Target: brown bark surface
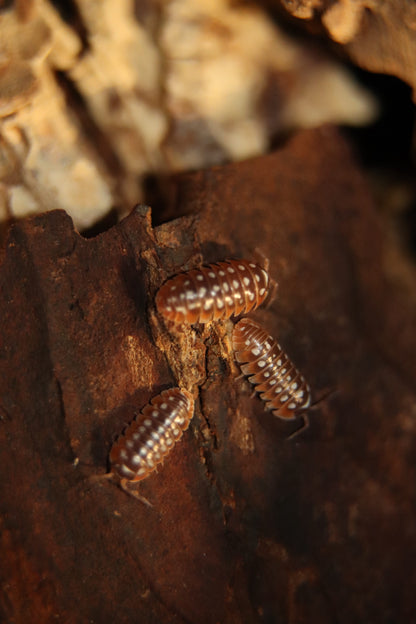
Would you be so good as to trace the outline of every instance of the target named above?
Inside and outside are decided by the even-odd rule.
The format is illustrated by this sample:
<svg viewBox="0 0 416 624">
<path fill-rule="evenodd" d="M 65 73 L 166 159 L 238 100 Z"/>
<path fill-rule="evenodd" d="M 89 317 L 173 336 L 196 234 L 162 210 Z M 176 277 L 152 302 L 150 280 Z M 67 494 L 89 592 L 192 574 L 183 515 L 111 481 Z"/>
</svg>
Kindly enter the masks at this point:
<svg viewBox="0 0 416 624">
<path fill-rule="evenodd" d="M 1 589 L 0 620 L 13 623 L 42 622 L 193 623 L 198 624 L 411 622 L 415 612 L 415 532 L 416 302 L 395 271 L 369 193 L 342 138 L 331 128 L 301 134 L 270 156 L 177 178 L 169 213 L 186 215 L 153 229 L 148 209 L 138 207 L 121 223 L 93 239 L 81 238 L 64 212 L 54 212 L 17 222 L 11 229 L 0 269 L 0 455 Z M 271 275 L 279 284 L 276 299 L 253 315 L 279 340 L 310 383 L 318 405 L 310 411 L 311 427 L 292 440 L 286 438 L 299 425 L 280 421 L 266 411 L 237 371 L 229 347 L 230 322 L 169 332 L 154 312 L 154 294 L 166 278 L 177 271 L 228 257 L 253 257 L 257 250 L 269 258 Z M 153 503 L 151 509 L 125 494 L 113 482 L 88 479 L 107 470 L 107 457 L 112 441 L 148 400 L 162 389 L 184 383 L 195 395 L 195 416 L 188 430 L 159 471 L 141 484 L 139 492 Z"/>
</svg>

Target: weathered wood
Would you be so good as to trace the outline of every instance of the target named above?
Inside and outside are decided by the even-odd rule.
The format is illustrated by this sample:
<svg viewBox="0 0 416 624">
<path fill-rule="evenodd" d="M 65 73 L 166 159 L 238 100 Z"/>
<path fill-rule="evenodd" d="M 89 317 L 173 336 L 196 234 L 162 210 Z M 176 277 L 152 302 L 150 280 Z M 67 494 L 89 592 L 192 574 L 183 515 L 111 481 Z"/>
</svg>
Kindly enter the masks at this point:
<svg viewBox="0 0 416 624">
<path fill-rule="evenodd" d="M 263 622 L 319 623 L 411 621 L 415 610 L 415 416 L 416 354 L 414 330 L 415 305 L 383 271 L 384 243 L 380 225 L 365 185 L 342 138 L 330 128 L 299 135 L 278 152 L 265 157 L 178 178 L 169 213 L 189 215 L 152 229 L 148 210 L 136 208 L 124 221 L 94 239 L 81 238 L 64 212 L 53 212 L 16 223 L 11 229 L 0 273 L 0 426 L 1 616 L 5 622 L 125 622 L 223 624 Z M 169 333 L 154 311 L 154 295 L 162 281 L 179 270 L 229 257 L 250 257 L 257 250 L 269 258 L 271 276 L 280 283 L 275 300 L 253 315 L 280 341 L 311 385 L 316 399 L 333 390 L 311 413 L 311 428 L 293 440 L 286 439 L 294 427 L 267 414 L 245 380 L 238 379 L 229 344 L 230 322 Z M 184 383 L 197 397 L 192 425 L 159 471 L 140 484 L 140 493 L 153 503 L 152 509 L 129 497 L 112 482 L 88 480 L 90 476 L 106 472 L 110 444 L 137 410 L 162 389 Z"/>
</svg>

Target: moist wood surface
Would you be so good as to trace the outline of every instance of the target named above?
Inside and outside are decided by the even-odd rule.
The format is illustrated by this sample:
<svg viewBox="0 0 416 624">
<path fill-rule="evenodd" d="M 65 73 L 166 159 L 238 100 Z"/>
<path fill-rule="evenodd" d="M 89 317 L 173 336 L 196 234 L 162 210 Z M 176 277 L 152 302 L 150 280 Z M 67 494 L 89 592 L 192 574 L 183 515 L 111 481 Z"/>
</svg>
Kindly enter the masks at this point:
<svg viewBox="0 0 416 624">
<path fill-rule="evenodd" d="M 416 351 L 414 324 L 416 303 L 386 260 L 389 253 L 369 193 L 342 138 L 330 128 L 301 134 L 270 156 L 177 178 L 167 214 L 186 215 L 152 230 L 149 211 L 137 208 L 121 223 L 93 239 L 81 238 L 64 212 L 54 212 L 17 222 L 10 231 L 0 270 L 0 425 L 1 621 L 17 623 L 42 622 L 192 623 L 199 624 L 406 622 L 415 617 L 415 561 Z M 311 384 L 315 400 L 330 390 L 335 390 L 311 412 L 311 427 L 300 437 L 287 441 L 296 423 L 285 423 L 269 414 L 244 379 L 234 380 L 238 373 L 230 351 L 231 321 L 169 333 L 154 311 L 154 296 L 161 284 L 177 272 L 231 257 L 254 257 L 257 249 L 270 260 L 270 276 L 280 283 L 276 299 L 253 315 L 282 345 Z M 152 509 L 128 496 L 112 482 L 88 480 L 90 476 L 106 472 L 110 445 L 136 412 L 164 388 L 183 384 L 198 390 L 194 420 L 159 471 L 141 483 L 139 492 L 153 504 Z"/>
</svg>

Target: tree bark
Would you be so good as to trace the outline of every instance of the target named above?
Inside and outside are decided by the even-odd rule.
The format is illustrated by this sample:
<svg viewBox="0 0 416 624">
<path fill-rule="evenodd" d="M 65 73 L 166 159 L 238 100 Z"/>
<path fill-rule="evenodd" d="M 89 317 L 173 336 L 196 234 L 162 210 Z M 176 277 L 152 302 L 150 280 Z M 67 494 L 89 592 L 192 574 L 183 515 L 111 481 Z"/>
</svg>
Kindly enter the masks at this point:
<svg viewBox="0 0 416 624">
<path fill-rule="evenodd" d="M 411 621 L 415 611 L 415 424 L 416 350 L 414 324 L 416 303 L 405 280 L 395 279 L 388 248 L 369 193 L 341 136 L 331 127 L 300 134 L 270 156 L 174 178 L 168 214 L 182 217 L 152 228 L 150 210 L 139 206 L 123 221 L 92 240 L 80 237 L 66 213 L 57 211 L 19 221 L 11 228 L 1 267 L 0 429 L 1 615 L 4 622 L 79 622 L 233 624 L 269 622 L 332 623 Z M 168 330 L 154 308 L 154 294 L 167 277 L 200 264 L 235 257 L 252 257 L 260 253 L 269 258 L 271 275 L 278 283 L 277 298 L 253 315 L 283 346 L 310 383 L 316 404 L 310 411 L 311 427 L 293 439 L 286 439 L 301 423 L 285 423 L 268 414 L 245 380 L 239 379 L 230 344 L 232 321 Z M 89 479 L 108 470 L 107 457 L 113 440 L 152 396 L 173 385 L 184 385 L 195 394 L 195 414 L 191 426 L 159 470 L 140 484 L 139 492 L 154 505 L 149 509 L 110 482 Z"/>
</svg>

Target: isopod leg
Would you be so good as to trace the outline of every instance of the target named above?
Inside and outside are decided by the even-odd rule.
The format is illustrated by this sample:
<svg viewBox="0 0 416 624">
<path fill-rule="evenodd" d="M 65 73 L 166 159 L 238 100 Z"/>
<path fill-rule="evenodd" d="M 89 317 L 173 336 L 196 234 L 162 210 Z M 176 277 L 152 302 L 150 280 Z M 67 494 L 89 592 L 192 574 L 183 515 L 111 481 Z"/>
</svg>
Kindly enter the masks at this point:
<svg viewBox="0 0 416 624">
<path fill-rule="evenodd" d="M 109 480 L 113 479 L 114 476 L 112 472 L 107 472 L 109 473 L 98 474 L 92 475 L 87 478 L 88 482 L 93 483 L 99 482 L 105 480 Z"/>
<path fill-rule="evenodd" d="M 270 263 L 269 259 L 259 247 L 256 247 L 251 255 L 255 262 L 265 270 L 268 272 L 270 267 Z"/>
<path fill-rule="evenodd" d="M 278 283 L 270 277 L 269 286 L 269 287 L 267 296 L 264 301 L 264 307 L 267 308 L 272 304 L 276 297 L 278 288 Z"/>
<path fill-rule="evenodd" d="M 129 495 L 148 506 L 149 507 L 153 507 L 152 503 L 147 499 L 139 494 L 139 493 L 132 490 L 128 487 L 128 483 L 132 483 L 127 479 L 121 479 L 119 483 L 121 489 Z"/>
<path fill-rule="evenodd" d="M 304 414 L 301 416 L 303 420 L 303 425 L 301 426 L 295 431 L 292 434 L 287 437 L 287 440 L 291 440 L 298 436 L 299 434 L 303 432 L 309 428 L 310 424 L 309 418 L 307 414 Z"/>
</svg>

